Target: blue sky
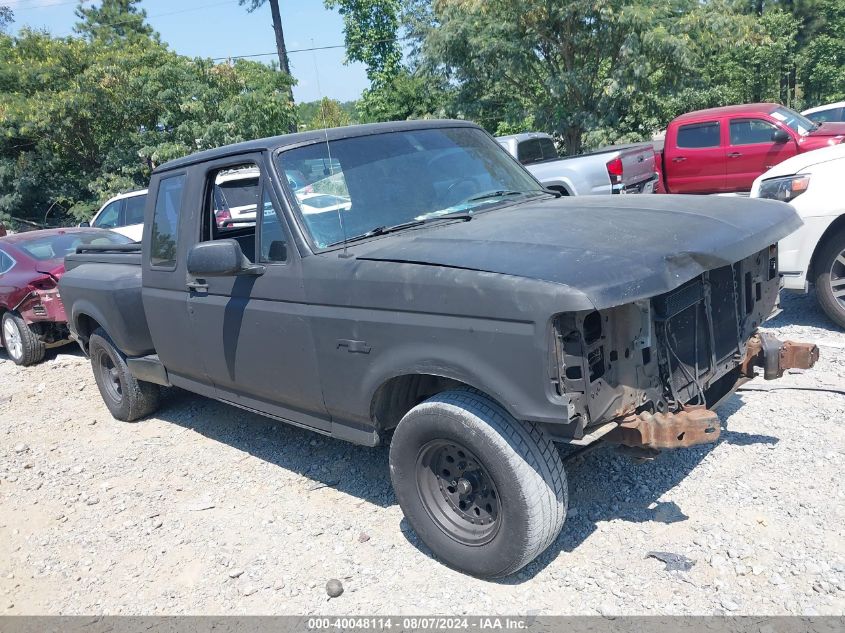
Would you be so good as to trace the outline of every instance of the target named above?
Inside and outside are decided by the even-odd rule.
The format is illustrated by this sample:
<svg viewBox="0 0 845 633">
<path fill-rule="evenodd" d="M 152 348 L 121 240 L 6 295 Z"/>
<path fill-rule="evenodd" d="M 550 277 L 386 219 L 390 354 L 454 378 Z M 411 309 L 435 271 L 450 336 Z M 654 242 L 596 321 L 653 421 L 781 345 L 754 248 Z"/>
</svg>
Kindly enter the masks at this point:
<svg viewBox="0 0 845 633">
<path fill-rule="evenodd" d="M 140 6 L 147 11 L 148 20 L 172 49 L 181 54 L 214 58 L 275 52 L 275 43 L 269 4 L 250 14 L 234 0 L 142 0 Z M 298 102 L 317 100 L 322 95 L 344 101 L 356 99 L 368 85 L 363 64 L 344 65 L 345 49 L 338 48 L 325 51 L 290 53 L 292 72 L 298 83 L 294 88 L 294 97 Z M 325 10 L 322 0 L 280 0 L 280 4 L 287 46 L 290 50 L 343 44 L 343 19 L 334 11 Z M 0 4 L 11 6 L 15 14 L 13 30 L 26 26 L 45 29 L 58 36 L 70 35 L 76 19 L 74 15 L 78 0 L 0 0 Z M 315 58 L 319 74 L 319 91 L 315 75 Z M 266 56 L 255 59 L 270 60 L 275 57 Z"/>
</svg>

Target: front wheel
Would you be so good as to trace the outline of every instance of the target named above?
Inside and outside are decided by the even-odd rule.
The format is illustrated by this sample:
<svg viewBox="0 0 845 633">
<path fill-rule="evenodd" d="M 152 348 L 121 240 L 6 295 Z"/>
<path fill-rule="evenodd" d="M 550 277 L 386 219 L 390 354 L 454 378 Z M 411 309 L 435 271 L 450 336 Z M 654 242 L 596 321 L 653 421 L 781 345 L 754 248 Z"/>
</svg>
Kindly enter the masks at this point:
<svg viewBox="0 0 845 633">
<path fill-rule="evenodd" d="M 153 412 L 158 408 L 160 393 L 158 385 L 138 380 L 131 374 L 126 364 L 124 355 L 120 352 L 102 328 L 98 328 L 91 336 L 89 342 L 89 350 L 94 376 L 102 398 L 113 417 L 119 420 L 129 422 L 135 421 Z"/>
<path fill-rule="evenodd" d="M 815 284 L 818 301 L 823 310 L 831 320 L 841 327 L 845 328 L 845 231 L 841 231 L 826 239 L 814 260 Z"/>
<path fill-rule="evenodd" d="M 21 317 L 12 312 L 6 312 L 2 318 L 2 332 L 3 344 L 11 360 L 20 366 L 29 366 L 40 362 L 45 356 L 46 348 L 44 344 L 29 327 Z"/>
<path fill-rule="evenodd" d="M 490 398 L 474 390 L 454 390 L 437 395 L 415 407 L 401 420 L 393 436 L 389 459 L 392 482 L 401 508 L 412 527 L 434 554 L 451 566 L 475 576 L 486 578 L 502 577 L 516 572 L 542 553 L 559 534 L 565 519 L 568 492 L 565 472 L 557 450 L 538 426 L 516 420 Z"/>
</svg>

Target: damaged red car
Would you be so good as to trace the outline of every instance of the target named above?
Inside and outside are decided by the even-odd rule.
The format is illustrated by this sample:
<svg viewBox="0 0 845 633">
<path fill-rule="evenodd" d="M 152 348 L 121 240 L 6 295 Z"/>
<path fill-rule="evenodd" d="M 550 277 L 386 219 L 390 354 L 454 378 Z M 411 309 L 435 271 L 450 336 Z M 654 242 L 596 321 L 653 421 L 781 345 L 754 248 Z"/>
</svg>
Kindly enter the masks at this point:
<svg viewBox="0 0 845 633">
<path fill-rule="evenodd" d="M 0 341 L 10 359 L 19 365 L 26 366 L 41 362 L 47 349 L 69 342 L 66 314 L 58 292 L 58 281 L 65 270 L 64 257 L 81 245 L 130 244 L 129 238 L 107 230 L 69 228 L 36 231 L 0 237 Z"/>
</svg>

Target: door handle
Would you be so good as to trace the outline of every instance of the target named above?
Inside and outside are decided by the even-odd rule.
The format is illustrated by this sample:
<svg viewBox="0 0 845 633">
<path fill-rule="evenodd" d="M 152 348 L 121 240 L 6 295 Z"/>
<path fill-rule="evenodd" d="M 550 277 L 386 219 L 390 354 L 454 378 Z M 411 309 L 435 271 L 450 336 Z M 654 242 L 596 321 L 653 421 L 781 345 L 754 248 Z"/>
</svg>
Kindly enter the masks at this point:
<svg viewBox="0 0 845 633">
<path fill-rule="evenodd" d="M 673 158 L 673 162 L 677 163 L 682 162 L 686 160 L 686 157 L 680 156 L 682 157 L 677 157 Z"/>
<path fill-rule="evenodd" d="M 737 158 L 742 156 L 742 153 L 738 152 L 733 152 L 728 154 L 728 157 L 733 158 Z"/>
<path fill-rule="evenodd" d="M 199 280 L 197 281 L 188 282 L 186 285 L 189 290 L 193 292 L 208 292 L 209 288 L 208 284 L 203 281 Z"/>
</svg>

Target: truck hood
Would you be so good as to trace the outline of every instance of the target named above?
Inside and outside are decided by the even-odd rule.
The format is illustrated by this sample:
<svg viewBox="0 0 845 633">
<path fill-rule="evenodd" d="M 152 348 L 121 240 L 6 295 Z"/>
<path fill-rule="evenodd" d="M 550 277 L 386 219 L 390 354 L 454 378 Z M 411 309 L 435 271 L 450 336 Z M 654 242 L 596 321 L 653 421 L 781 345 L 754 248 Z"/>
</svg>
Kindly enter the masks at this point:
<svg viewBox="0 0 845 633">
<path fill-rule="evenodd" d="M 845 122 L 824 122 L 816 129 L 807 134 L 812 137 L 819 136 L 829 137 L 832 136 L 845 136 Z"/>
<path fill-rule="evenodd" d="M 774 201 L 704 196 L 654 195 L 547 199 L 477 214 L 473 220 L 426 227 L 393 234 L 354 247 L 358 261 L 398 262 L 482 271 L 545 281 L 566 286 L 585 295 L 597 310 L 660 295 L 711 269 L 729 265 L 770 246 L 803 224 L 791 206 Z"/>
</svg>

